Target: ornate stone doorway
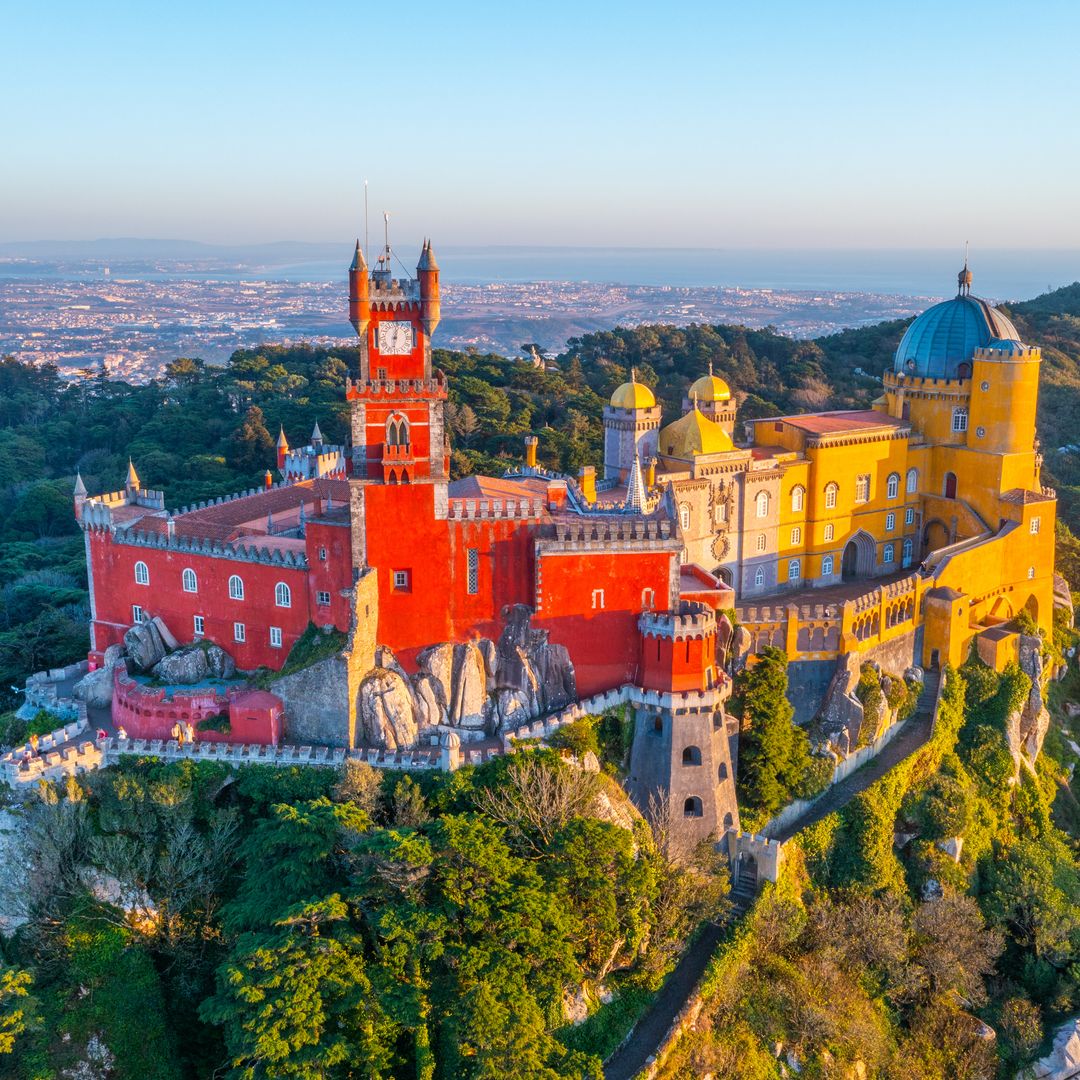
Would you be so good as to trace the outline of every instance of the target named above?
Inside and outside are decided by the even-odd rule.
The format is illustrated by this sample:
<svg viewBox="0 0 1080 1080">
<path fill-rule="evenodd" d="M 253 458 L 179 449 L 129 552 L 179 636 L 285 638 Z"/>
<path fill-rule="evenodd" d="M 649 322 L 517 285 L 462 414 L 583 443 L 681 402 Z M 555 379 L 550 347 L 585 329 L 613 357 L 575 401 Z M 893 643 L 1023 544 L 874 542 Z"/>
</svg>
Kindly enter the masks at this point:
<svg viewBox="0 0 1080 1080">
<path fill-rule="evenodd" d="M 876 545 L 872 537 L 861 529 L 848 542 L 844 549 L 842 560 L 842 580 L 847 581 L 857 578 L 872 576 L 876 563 Z"/>
</svg>

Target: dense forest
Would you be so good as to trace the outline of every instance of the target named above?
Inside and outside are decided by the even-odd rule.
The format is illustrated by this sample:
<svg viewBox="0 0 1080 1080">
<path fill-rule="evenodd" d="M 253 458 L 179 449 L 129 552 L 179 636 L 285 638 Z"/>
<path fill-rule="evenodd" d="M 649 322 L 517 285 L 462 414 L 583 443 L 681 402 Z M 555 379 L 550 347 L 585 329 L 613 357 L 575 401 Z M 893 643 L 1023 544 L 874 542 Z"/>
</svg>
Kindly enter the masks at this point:
<svg viewBox="0 0 1080 1080">
<path fill-rule="evenodd" d="M 164 489 L 170 508 L 258 484 L 274 461 L 273 445 L 280 425 L 294 444 L 305 441 L 317 419 L 328 440 L 344 441 L 349 427 L 343 380 L 356 359 L 349 349 L 328 350 L 297 346 L 237 351 L 224 367 L 180 357 L 149 385 L 133 385 L 101 379 L 66 383 L 55 369 L 0 359 L 0 484 L 6 512 L 0 516 L 0 709 L 10 707 L 25 674 L 85 652 L 86 597 L 82 545 L 72 517 L 71 488 L 78 469 L 92 493 L 121 485 L 130 455 L 145 485 Z M 570 472 L 601 457 L 601 407 L 634 367 L 640 379 L 654 387 L 668 417 L 677 414 L 688 385 L 711 364 L 733 386 L 743 418 L 814 409 L 867 406 L 880 392 L 880 372 L 887 367 L 906 323 L 897 320 L 804 342 L 764 330 L 727 326 L 645 326 L 601 332 L 568 341 L 566 352 L 540 369 L 523 359 L 436 350 L 435 361 L 449 376 L 453 475 L 501 471 L 521 458 L 523 435 L 537 434 L 542 464 Z M 1059 530 L 1059 563 L 1076 588 L 1080 583 L 1080 464 L 1075 418 L 1080 412 L 1080 283 L 1009 308 L 1022 336 L 1043 346 L 1045 362 L 1039 415 L 1047 483 L 1058 487 L 1060 519 L 1073 531 Z"/>
</svg>

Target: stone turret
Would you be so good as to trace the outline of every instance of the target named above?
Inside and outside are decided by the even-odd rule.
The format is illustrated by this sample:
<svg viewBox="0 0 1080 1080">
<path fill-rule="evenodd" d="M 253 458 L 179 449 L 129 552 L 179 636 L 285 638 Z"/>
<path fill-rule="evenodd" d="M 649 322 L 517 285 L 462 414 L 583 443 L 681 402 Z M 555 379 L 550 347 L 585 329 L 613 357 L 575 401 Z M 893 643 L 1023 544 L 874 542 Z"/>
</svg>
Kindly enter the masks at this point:
<svg viewBox="0 0 1080 1080">
<path fill-rule="evenodd" d="M 358 238 L 357 240 L 353 259 L 349 269 L 349 320 L 359 338 L 364 339 L 370 322 L 371 312 L 368 267 Z"/>
<path fill-rule="evenodd" d="M 435 258 L 430 239 L 425 241 L 417 267 L 417 276 L 420 287 L 421 309 L 424 331 L 429 339 L 439 323 L 441 315 L 439 280 L 439 268 Z"/>
</svg>

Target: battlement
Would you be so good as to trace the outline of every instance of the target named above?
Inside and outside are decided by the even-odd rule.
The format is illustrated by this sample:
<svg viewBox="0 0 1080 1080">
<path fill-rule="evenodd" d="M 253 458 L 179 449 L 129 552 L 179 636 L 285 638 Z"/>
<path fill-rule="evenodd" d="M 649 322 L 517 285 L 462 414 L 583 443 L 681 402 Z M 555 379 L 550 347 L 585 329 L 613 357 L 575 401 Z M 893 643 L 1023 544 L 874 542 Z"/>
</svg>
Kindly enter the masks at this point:
<svg viewBox="0 0 1080 1080">
<path fill-rule="evenodd" d="M 447 383 L 441 372 L 431 379 L 392 379 L 356 380 L 346 377 L 346 397 L 351 400 L 384 400 L 399 399 L 413 395 L 420 397 L 442 399 L 447 396 Z"/>
<path fill-rule="evenodd" d="M 663 549 L 671 547 L 681 548 L 681 541 L 676 534 L 671 521 L 665 518 L 620 517 L 597 514 L 583 514 L 578 518 L 554 522 L 542 543 L 547 550 L 586 548 L 604 548 L 614 544 L 637 546 L 655 545 Z"/>
<path fill-rule="evenodd" d="M 684 640 L 688 638 L 701 638 L 716 632 L 716 620 L 715 611 L 703 604 L 692 601 L 681 601 L 675 611 L 657 612 L 646 612 L 641 615 L 638 623 L 640 632 L 646 637 L 666 638 L 674 640 Z"/>
<path fill-rule="evenodd" d="M 413 278 L 398 279 L 389 277 L 386 272 L 375 271 L 370 274 L 370 294 L 373 310 L 379 310 L 375 303 L 389 303 L 418 302 L 421 298 L 420 282 Z"/>
<path fill-rule="evenodd" d="M 448 520 L 538 520 L 544 511 L 544 502 L 543 498 L 497 499 L 449 498 L 448 503 Z"/>
<path fill-rule="evenodd" d="M 116 531 L 113 535 L 113 542 L 130 546 L 173 550 L 211 557 L 278 566 L 294 569 L 309 569 L 308 559 L 305 552 L 260 546 L 253 542 L 224 542 L 204 538 L 170 535 L 166 533 L 148 532 L 134 529 Z"/>
<path fill-rule="evenodd" d="M 154 511 L 159 511 L 165 508 L 165 497 L 163 491 L 152 489 L 138 489 L 133 491 L 128 489 L 121 489 L 116 491 L 100 494 L 87 498 L 84 508 L 98 505 L 110 508 L 129 506 L 138 506 Z"/>
<path fill-rule="evenodd" d="M 992 347 L 976 348 L 973 353 L 973 359 L 999 362 L 1031 360 L 1041 359 L 1041 348 L 1025 345 L 1020 343 L 1010 344 L 1007 348 L 996 348 Z"/>
</svg>

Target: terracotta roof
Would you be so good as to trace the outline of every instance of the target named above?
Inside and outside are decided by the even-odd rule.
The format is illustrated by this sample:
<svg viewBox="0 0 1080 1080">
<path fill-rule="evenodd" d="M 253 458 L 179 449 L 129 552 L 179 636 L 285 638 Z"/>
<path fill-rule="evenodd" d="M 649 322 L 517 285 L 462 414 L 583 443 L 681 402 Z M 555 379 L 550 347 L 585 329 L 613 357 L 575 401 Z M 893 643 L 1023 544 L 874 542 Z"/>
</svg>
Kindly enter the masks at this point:
<svg viewBox="0 0 1080 1080">
<path fill-rule="evenodd" d="M 812 434 L 869 433 L 875 429 L 890 430 L 911 427 L 908 421 L 892 417 L 875 410 L 852 410 L 770 418 L 755 422 L 755 430 L 758 424 L 768 424 L 770 419 Z"/>
<path fill-rule="evenodd" d="M 448 495 L 453 498 L 508 498 L 515 499 L 545 497 L 549 482 L 545 477 L 501 478 L 474 475 L 453 481 L 448 486 Z"/>
<path fill-rule="evenodd" d="M 1013 488 L 1001 495 L 1002 501 L 1021 505 L 1053 501 L 1053 497 L 1044 493 L 1022 488 Z"/>
</svg>

